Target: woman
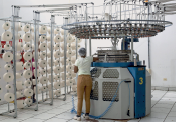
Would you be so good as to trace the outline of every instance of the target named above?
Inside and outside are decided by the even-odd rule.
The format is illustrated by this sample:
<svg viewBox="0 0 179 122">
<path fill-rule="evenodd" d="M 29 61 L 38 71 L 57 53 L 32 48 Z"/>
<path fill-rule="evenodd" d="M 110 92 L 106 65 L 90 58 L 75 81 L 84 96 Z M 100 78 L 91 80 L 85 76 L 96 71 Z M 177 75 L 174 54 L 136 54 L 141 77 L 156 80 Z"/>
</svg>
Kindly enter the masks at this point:
<svg viewBox="0 0 179 122">
<path fill-rule="evenodd" d="M 92 80 L 90 72 L 91 62 L 93 62 L 99 59 L 96 57 L 94 57 L 90 56 L 86 57 L 86 49 L 84 48 L 80 48 L 78 52 L 81 57 L 82 58 L 77 59 L 75 63 L 74 69 L 74 73 L 76 73 L 78 72 L 77 90 L 78 102 L 77 115 L 73 118 L 76 120 L 81 121 L 81 113 L 82 109 L 83 95 L 85 91 L 86 112 L 85 115 L 82 115 L 86 118 L 84 119 L 89 119 L 90 107 L 90 95 L 92 87 Z"/>
</svg>

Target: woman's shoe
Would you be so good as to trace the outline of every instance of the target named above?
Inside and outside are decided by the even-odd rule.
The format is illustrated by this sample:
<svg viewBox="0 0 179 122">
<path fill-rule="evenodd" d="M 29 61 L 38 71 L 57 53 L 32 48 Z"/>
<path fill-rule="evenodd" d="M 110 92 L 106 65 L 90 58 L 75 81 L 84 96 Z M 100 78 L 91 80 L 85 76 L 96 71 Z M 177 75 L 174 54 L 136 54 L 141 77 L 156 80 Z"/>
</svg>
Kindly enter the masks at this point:
<svg viewBox="0 0 179 122">
<path fill-rule="evenodd" d="M 74 115 L 74 120 L 81 121 L 81 117 L 77 115 L 75 117 Z"/>
<path fill-rule="evenodd" d="M 89 119 L 89 114 L 83 114 L 83 116 L 85 119 Z"/>
</svg>

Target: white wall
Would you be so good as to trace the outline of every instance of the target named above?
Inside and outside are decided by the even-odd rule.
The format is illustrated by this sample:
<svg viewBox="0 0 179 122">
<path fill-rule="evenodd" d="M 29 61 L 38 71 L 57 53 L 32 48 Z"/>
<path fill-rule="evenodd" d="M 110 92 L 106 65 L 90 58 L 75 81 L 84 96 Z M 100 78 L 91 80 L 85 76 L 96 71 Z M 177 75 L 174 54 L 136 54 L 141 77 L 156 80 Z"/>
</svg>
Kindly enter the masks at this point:
<svg viewBox="0 0 179 122">
<path fill-rule="evenodd" d="M 151 60 L 152 78 L 152 85 L 155 86 L 172 87 L 176 87 L 176 15 L 171 15 L 166 17 L 166 20 L 169 21 L 173 22 L 173 24 L 171 27 L 167 27 L 165 31 L 157 36 L 152 38 L 151 39 L 151 44 L 150 48 L 151 52 Z M 163 81 L 163 78 L 167 78 L 167 81 Z"/>
<path fill-rule="evenodd" d="M 174 24 L 171 26 L 166 28 L 164 32 L 158 34 L 157 36 L 153 37 L 150 38 L 150 65 L 151 73 L 152 79 L 151 77 L 152 82 L 151 86 L 164 87 L 176 87 L 176 15 L 169 15 L 167 16 L 166 17 L 166 21 L 170 21 Z M 145 39 L 139 39 L 140 42 L 135 44 L 134 45 L 134 50 L 139 54 L 140 60 L 145 60 L 146 62 L 147 68 L 148 66 L 148 45 L 147 38 L 143 38 Z M 162 80 L 167 77 L 167 81 Z"/>
<path fill-rule="evenodd" d="M 1 1 L 0 8 L 1 8 L 0 13 L 0 18 L 1 18 L 5 17 L 3 15 L 4 12 L 3 9 L 4 11 L 3 6 L 3 1 Z M 4 24 L 2 23 L 4 22 L 0 21 L 0 25 Z M 2 28 L 0 28 L 0 33 L 2 33 Z M 0 34 L 0 36 L 1 36 L 1 35 Z"/>
</svg>

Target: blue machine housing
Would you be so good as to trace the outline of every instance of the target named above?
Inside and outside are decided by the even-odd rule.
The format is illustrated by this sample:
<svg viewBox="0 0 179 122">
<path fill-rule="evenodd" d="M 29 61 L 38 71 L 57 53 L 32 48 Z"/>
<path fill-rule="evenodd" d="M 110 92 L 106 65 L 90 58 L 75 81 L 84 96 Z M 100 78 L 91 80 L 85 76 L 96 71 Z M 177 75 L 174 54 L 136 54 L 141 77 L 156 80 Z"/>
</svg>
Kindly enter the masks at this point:
<svg viewBox="0 0 179 122">
<path fill-rule="evenodd" d="M 129 50 L 128 47 L 129 43 L 130 45 L 131 39 L 132 38 L 128 38 L 126 37 L 124 41 L 125 46 L 124 46 L 126 51 L 127 50 Z M 133 41 L 134 42 L 139 42 L 138 38 L 134 38 Z M 123 47 L 123 42 L 121 42 L 121 50 L 124 50 Z"/>
<path fill-rule="evenodd" d="M 134 62 L 119 62 L 115 63 L 101 62 L 92 62 L 91 67 L 102 67 L 106 68 L 111 67 L 125 67 L 134 66 Z M 137 65 L 141 65 L 141 62 L 137 62 Z"/>
<path fill-rule="evenodd" d="M 145 99 L 145 94 L 146 88 L 145 90 L 146 82 L 146 76 L 145 78 L 146 74 L 145 76 L 146 73 L 145 66 L 139 66 L 135 67 L 128 67 L 129 72 L 130 72 L 134 79 L 134 91 L 135 95 L 134 102 L 134 115 L 135 113 L 134 117 L 136 118 L 140 118 L 145 116 L 146 107 L 145 102 L 146 104 Z"/>
</svg>

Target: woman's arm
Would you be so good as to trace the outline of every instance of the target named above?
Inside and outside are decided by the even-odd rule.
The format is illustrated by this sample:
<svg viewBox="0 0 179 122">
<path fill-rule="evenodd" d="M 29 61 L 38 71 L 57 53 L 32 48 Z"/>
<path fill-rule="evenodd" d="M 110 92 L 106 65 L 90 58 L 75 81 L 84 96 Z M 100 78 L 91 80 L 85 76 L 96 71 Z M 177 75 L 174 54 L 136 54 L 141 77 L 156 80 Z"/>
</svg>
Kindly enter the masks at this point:
<svg viewBox="0 0 179 122">
<path fill-rule="evenodd" d="M 74 65 L 74 73 L 77 73 L 78 71 L 78 67 Z"/>
</svg>

